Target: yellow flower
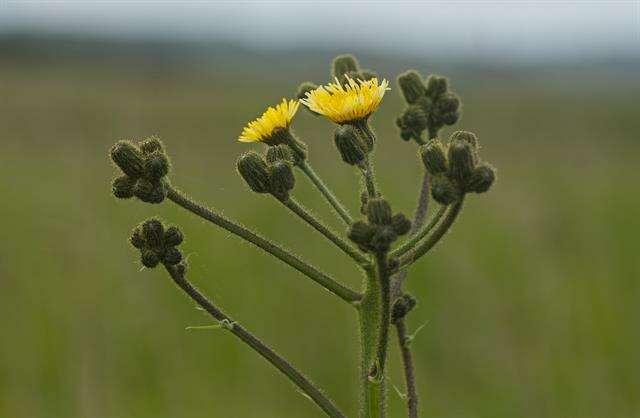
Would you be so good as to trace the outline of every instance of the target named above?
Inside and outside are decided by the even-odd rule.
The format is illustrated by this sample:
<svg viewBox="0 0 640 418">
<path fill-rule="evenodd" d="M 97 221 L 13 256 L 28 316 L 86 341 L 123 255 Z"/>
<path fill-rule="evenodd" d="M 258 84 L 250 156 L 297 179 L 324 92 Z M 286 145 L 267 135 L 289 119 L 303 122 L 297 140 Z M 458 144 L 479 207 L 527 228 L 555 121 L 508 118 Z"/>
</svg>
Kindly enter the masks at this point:
<svg viewBox="0 0 640 418">
<path fill-rule="evenodd" d="M 331 83 L 306 93 L 306 98 L 299 100 L 311 110 L 328 118 L 339 125 L 365 119 L 376 110 L 388 88 L 388 82 L 384 79 L 380 85 L 376 77 L 366 81 L 361 80 L 355 81 L 347 76 L 347 84 L 343 86 L 336 77 L 335 83 Z"/>
<path fill-rule="evenodd" d="M 272 138 L 274 131 L 281 129 L 287 129 L 290 125 L 293 118 L 299 107 L 299 102 L 295 100 L 288 101 L 283 98 L 283 101 L 275 107 L 270 107 L 258 118 L 247 125 L 243 130 L 238 140 L 241 142 L 269 142 Z"/>
</svg>

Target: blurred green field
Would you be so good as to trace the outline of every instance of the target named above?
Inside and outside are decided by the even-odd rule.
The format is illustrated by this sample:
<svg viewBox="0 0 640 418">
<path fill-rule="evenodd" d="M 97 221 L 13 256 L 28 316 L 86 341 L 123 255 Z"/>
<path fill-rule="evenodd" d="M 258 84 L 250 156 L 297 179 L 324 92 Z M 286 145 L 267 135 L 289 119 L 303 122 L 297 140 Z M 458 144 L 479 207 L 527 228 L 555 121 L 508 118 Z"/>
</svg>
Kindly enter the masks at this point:
<svg viewBox="0 0 640 418">
<path fill-rule="evenodd" d="M 231 73 L 153 71 L 146 67 L 50 66 L 43 64 L 0 66 L 0 191 L 3 197 L 0 209 L 0 418 L 150 418 L 321 417 L 319 410 L 274 369 L 229 335 L 214 331 L 186 331 L 185 326 L 211 323 L 173 286 L 162 270 L 143 270 L 126 240 L 133 225 L 154 214 L 183 227 L 192 280 L 233 316 L 311 376 L 352 417 L 357 409 L 357 322 L 352 309 L 293 270 L 167 202 L 157 206 L 112 198 L 109 184 L 115 173 L 106 156 L 114 140 L 158 134 L 163 138 L 173 159 L 172 182 L 197 198 L 290 247 L 350 285 L 359 286 L 361 279 L 349 260 L 269 198 L 251 194 L 234 171 L 235 158 L 248 146 L 234 142 L 244 124 L 320 70 L 283 75 L 265 71 L 258 77 L 240 77 Z M 638 89 L 601 74 L 592 78 L 557 77 L 549 85 L 521 77 L 504 82 L 495 75 L 451 82 L 464 101 L 464 116 L 456 127 L 478 132 L 485 157 L 499 169 L 499 182 L 487 195 L 471 196 L 458 224 L 435 251 L 414 268 L 408 284 L 421 303 L 408 321 L 412 329 L 427 324 L 414 341 L 420 396 L 427 418 L 640 418 L 640 264 L 638 250 L 640 196 L 637 192 L 640 119 L 637 114 Z M 413 145 L 400 141 L 392 120 L 402 107 L 395 85 L 372 123 L 380 137 L 377 170 L 381 188 L 400 210 L 412 212 L 421 173 Z M 312 164 L 354 212 L 358 203 L 358 179 L 349 167 L 339 162 L 331 140 L 331 124 L 300 111 L 293 128 L 309 144 Z M 340 226 L 322 200 L 301 176 L 294 194 L 336 228 Z M 392 383 L 403 388 L 396 347 L 391 351 Z M 390 389 L 390 418 L 403 416 L 403 401 Z"/>
</svg>

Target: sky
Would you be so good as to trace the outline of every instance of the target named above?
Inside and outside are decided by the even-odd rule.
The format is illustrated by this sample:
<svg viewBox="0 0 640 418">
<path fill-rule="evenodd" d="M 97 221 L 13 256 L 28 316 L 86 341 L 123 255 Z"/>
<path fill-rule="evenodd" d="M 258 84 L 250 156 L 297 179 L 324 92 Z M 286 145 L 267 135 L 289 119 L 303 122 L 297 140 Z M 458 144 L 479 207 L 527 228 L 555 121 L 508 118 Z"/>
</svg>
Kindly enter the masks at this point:
<svg viewBox="0 0 640 418">
<path fill-rule="evenodd" d="M 356 47 L 386 52 L 393 51 L 417 53 L 427 50 L 440 53 L 499 55 L 523 60 L 550 57 L 600 56 L 615 55 L 640 56 L 640 1 L 438 1 L 296 1 L 146 1 L 0 0 L 0 33 L 20 31 L 57 32 L 114 37 L 142 37 L 230 41 L 263 48 L 286 48 L 294 46 L 317 45 L 325 47 Z"/>
</svg>

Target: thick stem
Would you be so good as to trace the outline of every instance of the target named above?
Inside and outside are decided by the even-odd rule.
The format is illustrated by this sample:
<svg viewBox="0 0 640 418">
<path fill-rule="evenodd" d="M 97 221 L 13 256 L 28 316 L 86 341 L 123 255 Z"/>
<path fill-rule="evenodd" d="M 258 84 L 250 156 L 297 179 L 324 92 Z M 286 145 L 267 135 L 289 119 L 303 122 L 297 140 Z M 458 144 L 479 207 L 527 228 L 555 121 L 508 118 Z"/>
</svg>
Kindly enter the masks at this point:
<svg viewBox="0 0 640 418">
<path fill-rule="evenodd" d="M 347 225 L 351 225 L 353 223 L 353 219 L 345 207 L 340 202 L 315 172 L 305 159 L 298 164 L 298 166 L 312 182 L 334 209 L 340 217 Z"/>
<path fill-rule="evenodd" d="M 182 193 L 171 186 L 168 186 L 168 198 L 181 207 L 250 242 L 284 262 L 307 276 L 325 288 L 338 296 L 347 302 L 352 303 L 361 299 L 361 295 L 353 290 L 339 283 L 335 280 L 290 252 L 237 223 L 195 202 Z"/>
<path fill-rule="evenodd" d="M 299 388 L 307 395 L 325 412 L 327 416 L 334 418 L 345 418 L 345 416 L 328 397 L 321 392 L 317 387 L 300 372 L 264 343 L 213 305 L 214 304 L 187 280 L 184 274 L 181 274 L 175 266 L 165 265 L 166 268 L 174 282 L 193 300 L 213 317 L 218 321 L 223 321 L 233 334 L 253 349 L 285 375 Z"/>
<path fill-rule="evenodd" d="M 314 217 L 309 211 L 293 198 L 290 197 L 282 202 L 284 205 L 315 229 L 327 238 L 348 255 L 359 264 L 365 268 L 369 265 L 369 259 L 361 252 L 351 245 Z"/>
<path fill-rule="evenodd" d="M 463 205 L 464 197 L 461 198 L 461 199 L 451 205 L 444 219 L 443 220 L 430 236 L 418 244 L 416 248 L 399 259 L 399 264 L 400 268 L 407 266 L 415 262 L 437 244 L 449 229 L 457 217 Z"/>
<path fill-rule="evenodd" d="M 407 403 L 408 418 L 418 418 L 418 395 L 417 395 L 412 352 L 411 352 L 404 318 L 401 318 L 395 323 L 399 346 L 402 358 L 404 372 L 406 385 L 407 397 L 406 401 Z"/>
<path fill-rule="evenodd" d="M 376 353 L 376 361 L 372 366 L 370 370 L 370 377 L 378 377 L 384 381 L 388 345 L 390 322 L 391 307 L 390 278 L 386 253 L 376 253 L 376 267 L 377 277 L 380 288 L 380 307 L 381 311 L 380 318 L 379 334 Z"/>
</svg>

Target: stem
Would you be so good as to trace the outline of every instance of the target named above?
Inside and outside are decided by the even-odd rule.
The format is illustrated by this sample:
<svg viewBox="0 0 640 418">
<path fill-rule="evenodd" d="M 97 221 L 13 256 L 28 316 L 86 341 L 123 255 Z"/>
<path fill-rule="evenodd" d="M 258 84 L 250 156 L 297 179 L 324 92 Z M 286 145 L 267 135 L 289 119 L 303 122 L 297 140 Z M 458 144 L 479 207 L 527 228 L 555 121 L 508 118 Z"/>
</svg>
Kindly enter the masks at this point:
<svg viewBox="0 0 640 418">
<path fill-rule="evenodd" d="M 446 211 L 447 206 L 442 205 L 427 225 L 419 231 L 411 236 L 411 238 L 406 241 L 400 246 L 391 252 L 389 255 L 399 257 L 403 256 L 406 252 L 410 250 L 423 238 L 432 230 L 442 217 Z"/>
<path fill-rule="evenodd" d="M 289 251 L 273 243 L 267 239 L 223 216 L 195 202 L 182 193 L 171 186 L 167 184 L 168 192 L 167 197 L 179 206 L 248 241 L 279 259 L 307 276 L 331 292 L 350 303 L 360 300 L 362 296 L 357 292 L 341 284 L 326 274 L 299 258 Z"/>
<path fill-rule="evenodd" d="M 371 198 L 375 198 L 379 196 L 379 194 L 376 187 L 375 176 L 372 165 L 371 164 L 369 158 L 366 158 L 361 168 L 366 189 L 369 197 Z"/>
<path fill-rule="evenodd" d="M 329 417 L 336 418 L 345 418 L 345 416 L 334 404 L 329 398 L 325 395 L 310 381 L 306 377 L 268 346 L 241 326 L 235 322 L 228 316 L 214 306 L 210 300 L 205 296 L 187 280 L 184 274 L 180 274 L 175 266 L 165 265 L 166 269 L 175 283 L 193 300 L 201 307 L 207 311 L 212 317 L 219 321 L 224 321 L 229 324 L 230 331 L 241 340 L 262 356 L 285 375 L 317 404 Z"/>
<path fill-rule="evenodd" d="M 432 234 L 423 241 L 412 251 L 400 258 L 399 263 L 400 267 L 407 266 L 413 263 L 428 252 L 431 248 L 436 245 L 449 229 L 457 217 L 462 207 L 464 199 L 464 195 L 461 199 L 451 205 L 444 219 L 440 224 L 433 232 Z"/>
<path fill-rule="evenodd" d="M 400 318 L 395 324 L 402 358 L 407 392 L 407 402 L 408 418 L 418 418 L 418 397 L 416 389 L 416 385 L 414 371 L 413 357 L 408 342 L 407 332 L 404 318 Z"/>
<path fill-rule="evenodd" d="M 389 330 L 390 326 L 391 297 L 390 292 L 390 279 L 387 261 L 387 253 L 376 253 L 377 278 L 380 286 L 380 292 L 381 310 L 379 332 L 376 355 L 377 362 L 372 367 L 370 373 L 372 377 L 378 375 L 383 379 L 385 375 L 385 366 L 387 355 Z"/>
<path fill-rule="evenodd" d="M 281 201 L 284 205 L 315 229 L 331 241 L 359 264 L 363 266 L 369 265 L 369 259 L 362 253 L 352 246 L 326 226 L 316 219 L 309 211 L 293 198 L 289 197 L 287 200 Z"/>
<path fill-rule="evenodd" d="M 298 166 L 312 182 L 334 209 L 340 217 L 347 225 L 351 225 L 353 223 L 353 219 L 345 207 L 344 207 L 311 167 L 306 160 L 303 160 Z"/>
</svg>

